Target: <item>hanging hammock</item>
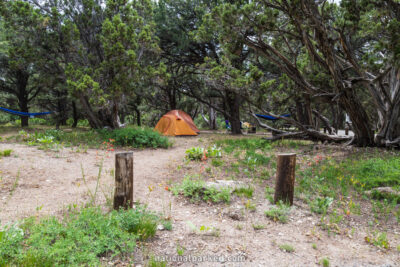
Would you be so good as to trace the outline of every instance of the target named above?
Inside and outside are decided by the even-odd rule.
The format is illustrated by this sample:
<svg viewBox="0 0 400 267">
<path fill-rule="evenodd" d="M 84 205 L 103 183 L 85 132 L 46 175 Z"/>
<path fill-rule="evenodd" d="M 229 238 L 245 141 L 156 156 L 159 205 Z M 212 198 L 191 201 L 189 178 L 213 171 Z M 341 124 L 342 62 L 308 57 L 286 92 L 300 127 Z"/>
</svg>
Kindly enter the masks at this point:
<svg viewBox="0 0 400 267">
<path fill-rule="evenodd" d="M 9 109 L 1 107 L 0 106 L 0 111 L 1 111 L 14 115 L 27 117 L 34 118 L 35 116 L 39 116 L 46 115 L 53 113 L 53 111 L 46 112 L 34 113 L 22 112 Z"/>
<path fill-rule="evenodd" d="M 268 120 L 277 120 L 281 119 L 279 117 L 286 117 L 290 117 L 292 115 L 288 114 L 283 114 L 278 117 L 271 116 L 267 115 L 255 114 L 257 117 Z"/>
</svg>

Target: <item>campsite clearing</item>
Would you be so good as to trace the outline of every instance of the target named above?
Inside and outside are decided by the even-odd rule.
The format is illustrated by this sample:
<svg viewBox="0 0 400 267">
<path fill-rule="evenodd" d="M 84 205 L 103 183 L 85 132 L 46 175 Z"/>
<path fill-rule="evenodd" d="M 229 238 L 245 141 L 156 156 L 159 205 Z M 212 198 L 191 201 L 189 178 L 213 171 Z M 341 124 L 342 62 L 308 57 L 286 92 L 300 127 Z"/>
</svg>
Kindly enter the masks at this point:
<svg viewBox="0 0 400 267">
<path fill-rule="evenodd" d="M 333 203 L 325 205 L 322 200 L 308 202 L 302 187 L 296 183 L 295 204 L 286 215 L 286 224 L 277 217 L 268 218 L 265 213 L 279 207 L 270 203 L 268 199 L 274 186 L 274 154 L 280 151 L 294 152 L 298 154 L 297 180 L 306 179 L 300 173 L 330 157 L 339 160 L 352 155 L 367 155 L 369 149 L 352 149 L 335 146 L 324 146 L 302 141 L 293 141 L 277 143 L 260 143 L 259 138 L 235 137 L 226 138 L 219 134 L 203 134 L 199 137 L 173 137 L 174 146 L 169 149 L 148 149 L 134 151 L 134 201 L 146 204 L 149 209 L 161 214 L 172 223 L 172 231 L 167 231 L 168 225 L 160 226 L 155 238 L 138 245 L 133 256 L 133 261 L 140 264 L 148 262 L 154 256 L 178 255 L 195 256 L 213 255 L 238 257 L 245 262 L 202 262 L 197 266 L 318 266 L 322 258 L 327 258 L 332 266 L 395 266 L 400 260 L 400 253 L 396 248 L 400 243 L 398 220 L 395 216 L 396 206 L 388 213 L 383 210 L 389 206 L 372 207 L 370 201 L 350 195 L 346 197 L 333 199 Z M 1 183 L 0 190 L 2 198 L 0 215 L 2 225 L 30 216 L 63 215 L 71 205 L 80 206 L 91 201 L 98 180 L 99 188 L 94 202 L 106 210 L 110 208 L 113 190 L 114 159 L 113 152 L 102 149 L 88 149 L 84 152 L 77 152 L 70 148 L 63 148 L 58 151 L 44 151 L 24 144 L 0 143 L 0 151 L 12 149 L 12 156 L 0 158 Z M 183 181 L 185 176 L 206 181 L 218 179 L 235 180 L 245 183 L 251 190 L 240 190 L 230 196 L 229 202 L 195 201 L 180 194 L 174 195 L 171 191 Z M 192 147 L 209 147 L 215 144 L 222 149 L 222 157 L 210 158 L 204 161 L 187 161 L 185 152 Z M 123 266 L 125 261 L 121 259 L 110 259 L 108 263 Z M 192 263 L 168 262 L 172 266 L 192 266 Z M 322 210 L 323 215 L 313 211 L 313 207 Z M 293 247 L 291 253 L 281 247 Z M 254 144 L 258 147 L 255 151 L 250 150 Z M 314 183 L 321 179 L 315 176 Z M 385 239 L 389 246 L 385 248 Z"/>
</svg>

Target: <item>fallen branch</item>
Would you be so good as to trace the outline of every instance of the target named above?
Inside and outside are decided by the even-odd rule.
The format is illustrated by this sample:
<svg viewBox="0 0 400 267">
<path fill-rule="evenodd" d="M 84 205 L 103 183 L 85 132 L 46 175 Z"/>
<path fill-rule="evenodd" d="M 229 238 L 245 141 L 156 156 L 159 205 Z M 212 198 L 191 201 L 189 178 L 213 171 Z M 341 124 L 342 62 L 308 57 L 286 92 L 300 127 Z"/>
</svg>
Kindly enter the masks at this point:
<svg viewBox="0 0 400 267">
<path fill-rule="evenodd" d="M 279 134 L 288 133 L 288 132 L 274 128 L 266 124 L 262 123 L 258 117 L 253 113 L 249 113 L 257 120 L 258 125 L 262 128 L 269 130 L 274 134 Z"/>
<path fill-rule="evenodd" d="M 335 129 L 330 125 L 329 121 L 330 120 L 321 114 L 316 110 L 312 110 L 312 111 L 323 123 L 327 129 L 329 133 L 329 134 L 333 134 L 335 133 Z"/>
</svg>

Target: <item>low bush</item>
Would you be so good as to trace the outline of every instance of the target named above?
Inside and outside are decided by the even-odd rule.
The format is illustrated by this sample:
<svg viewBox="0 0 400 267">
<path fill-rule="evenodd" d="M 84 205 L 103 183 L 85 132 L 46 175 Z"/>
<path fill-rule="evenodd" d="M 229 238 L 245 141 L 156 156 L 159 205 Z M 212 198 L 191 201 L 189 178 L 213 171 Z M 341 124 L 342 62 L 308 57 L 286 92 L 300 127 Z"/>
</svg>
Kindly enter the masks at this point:
<svg viewBox="0 0 400 267">
<path fill-rule="evenodd" d="M 134 127 L 129 127 L 113 130 L 103 130 L 99 131 L 100 135 L 102 136 L 103 140 L 107 140 L 111 139 L 115 140 L 115 145 L 120 146 L 128 146 L 136 148 L 144 148 L 148 147 L 153 148 L 167 148 L 171 146 L 168 138 L 164 136 L 150 128 Z"/>
<path fill-rule="evenodd" d="M 82 144 L 98 148 L 105 142 L 108 142 L 111 138 L 116 146 L 127 146 L 135 148 L 167 148 L 171 146 L 168 138 L 149 128 L 133 127 L 111 130 L 102 129 L 104 130 L 75 131 L 69 132 L 58 130 L 48 130 L 41 132 L 37 131 L 31 134 L 24 131 L 20 131 L 16 139 L 25 141 L 32 145 L 37 145 L 47 147 L 52 145 L 61 143 L 65 145 L 76 146 Z"/>
<path fill-rule="evenodd" d="M 186 158 L 190 160 L 205 160 L 208 158 L 220 158 L 222 157 L 222 153 L 221 148 L 220 148 L 215 145 L 206 149 L 205 149 L 201 147 L 193 147 L 186 150 L 185 155 L 186 153 Z"/>
<path fill-rule="evenodd" d="M 185 153 L 186 154 L 186 158 L 190 160 L 200 160 L 207 155 L 204 148 L 198 147 L 193 147 L 188 149 L 187 149 Z"/>
<path fill-rule="evenodd" d="M 9 157 L 11 155 L 12 151 L 11 149 L 7 149 L 2 151 L 0 149 L 0 158 L 3 157 Z"/>
<path fill-rule="evenodd" d="M 282 223 L 287 223 L 288 219 L 288 215 L 290 211 L 290 206 L 288 206 L 284 204 L 281 202 L 279 202 L 276 206 L 265 212 L 265 214 L 266 216 L 274 221 L 278 221 Z"/>
<path fill-rule="evenodd" d="M 223 188 L 207 187 L 204 181 L 199 179 L 194 179 L 190 177 L 185 177 L 181 184 L 176 185 L 172 188 L 172 192 L 176 195 L 181 194 L 191 199 L 192 201 L 197 202 L 201 200 L 206 201 L 210 201 L 214 203 L 224 202 L 229 204 L 230 200 L 231 193 L 229 188 Z"/>
<path fill-rule="evenodd" d="M 238 196 L 250 198 L 253 196 L 254 188 L 253 188 L 249 186 L 247 187 L 243 187 L 237 188 L 232 192 Z"/>
<path fill-rule="evenodd" d="M 35 218 L 29 218 L 21 223 L 7 226 L 0 231 L 0 266 L 100 266 L 100 257 L 114 258 L 119 257 L 124 258 L 132 253 L 135 247 L 137 239 L 145 240 L 155 235 L 158 219 L 155 215 L 147 211 L 142 207 L 125 211 L 126 210 L 113 211 L 109 213 L 103 213 L 97 206 L 78 210 L 71 210 L 61 221 L 55 217 L 49 217 L 39 221 Z"/>
</svg>

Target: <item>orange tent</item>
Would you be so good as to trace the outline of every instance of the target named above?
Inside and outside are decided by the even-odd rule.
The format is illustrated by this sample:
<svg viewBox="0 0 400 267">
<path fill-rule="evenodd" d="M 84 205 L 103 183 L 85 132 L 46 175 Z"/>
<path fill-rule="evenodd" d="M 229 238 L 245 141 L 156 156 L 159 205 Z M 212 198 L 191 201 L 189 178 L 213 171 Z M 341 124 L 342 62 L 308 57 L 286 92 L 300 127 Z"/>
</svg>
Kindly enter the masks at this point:
<svg viewBox="0 0 400 267">
<path fill-rule="evenodd" d="M 199 133 L 199 129 L 195 125 L 192 119 L 188 114 L 183 111 L 179 110 L 171 110 L 163 116 L 159 121 L 155 127 L 157 131 L 164 135 L 172 136 L 185 135 L 196 135 Z"/>
</svg>

